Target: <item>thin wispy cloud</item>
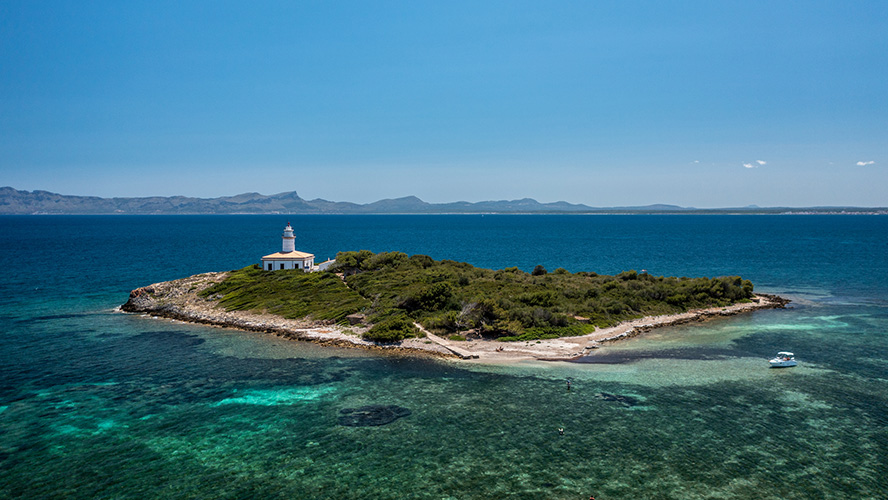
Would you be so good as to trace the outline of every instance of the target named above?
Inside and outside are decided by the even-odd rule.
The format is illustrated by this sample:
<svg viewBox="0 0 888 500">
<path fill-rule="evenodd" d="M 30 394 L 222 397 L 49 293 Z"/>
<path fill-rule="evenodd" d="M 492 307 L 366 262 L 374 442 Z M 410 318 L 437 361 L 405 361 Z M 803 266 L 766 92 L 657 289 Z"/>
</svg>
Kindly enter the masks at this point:
<svg viewBox="0 0 888 500">
<path fill-rule="evenodd" d="M 763 160 L 757 160 L 753 162 L 748 162 L 742 163 L 743 166 L 748 169 L 756 168 L 760 166 L 763 166 L 767 164 L 767 162 Z"/>
<path fill-rule="evenodd" d="M 874 161 L 859 161 L 855 164 L 858 166 L 866 166 L 871 165 L 875 163 Z"/>
</svg>

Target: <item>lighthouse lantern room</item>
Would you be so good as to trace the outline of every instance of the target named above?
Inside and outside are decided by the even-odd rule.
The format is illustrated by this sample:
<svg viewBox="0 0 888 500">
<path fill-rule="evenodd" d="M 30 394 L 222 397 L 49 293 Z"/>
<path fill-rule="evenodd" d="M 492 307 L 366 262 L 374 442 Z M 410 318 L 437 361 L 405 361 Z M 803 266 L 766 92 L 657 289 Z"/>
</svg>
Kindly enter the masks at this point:
<svg viewBox="0 0 888 500">
<path fill-rule="evenodd" d="M 288 269 L 300 269 L 307 272 L 311 270 L 314 265 L 314 255 L 310 253 L 300 252 L 295 250 L 295 239 L 292 227 L 288 221 L 282 237 L 282 251 L 267 255 L 261 258 L 261 265 L 264 270 L 273 271 Z"/>
</svg>

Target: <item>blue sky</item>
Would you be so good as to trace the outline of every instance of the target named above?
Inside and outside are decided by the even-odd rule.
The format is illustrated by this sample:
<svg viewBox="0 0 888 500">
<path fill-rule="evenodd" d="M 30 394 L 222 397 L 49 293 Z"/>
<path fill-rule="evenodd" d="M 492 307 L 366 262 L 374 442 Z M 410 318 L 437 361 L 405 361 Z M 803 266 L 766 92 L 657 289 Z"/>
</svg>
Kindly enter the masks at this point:
<svg viewBox="0 0 888 500">
<path fill-rule="evenodd" d="M 888 1 L 510 2 L 53 2 L 0 2 L 0 185 L 81 195 L 114 196 L 181 195 L 211 197 L 255 191 L 267 194 L 295 190 L 304 198 L 362 202 L 411 195 L 433 202 L 531 198 L 608 206 L 666 203 L 702 207 L 739 206 L 888 205 Z"/>
</svg>

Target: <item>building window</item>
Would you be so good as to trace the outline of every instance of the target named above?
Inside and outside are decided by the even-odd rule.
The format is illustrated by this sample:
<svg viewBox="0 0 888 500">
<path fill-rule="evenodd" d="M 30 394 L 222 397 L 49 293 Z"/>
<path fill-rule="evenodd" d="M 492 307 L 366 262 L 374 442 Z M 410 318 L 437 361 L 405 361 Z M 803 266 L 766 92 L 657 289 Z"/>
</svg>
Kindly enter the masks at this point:
<svg viewBox="0 0 888 500">
<path fill-rule="evenodd" d="M 284 269 L 284 265 L 282 262 L 280 265 L 280 269 L 282 270 Z"/>
<path fill-rule="evenodd" d="M 268 263 L 268 268 L 267 270 L 271 271 L 272 269 L 272 264 L 270 263 Z"/>
</svg>

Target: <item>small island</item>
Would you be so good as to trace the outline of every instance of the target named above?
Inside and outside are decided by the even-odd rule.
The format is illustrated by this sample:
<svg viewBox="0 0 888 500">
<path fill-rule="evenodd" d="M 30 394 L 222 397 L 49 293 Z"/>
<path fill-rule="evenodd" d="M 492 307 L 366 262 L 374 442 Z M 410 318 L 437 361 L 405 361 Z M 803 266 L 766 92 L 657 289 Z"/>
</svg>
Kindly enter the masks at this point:
<svg viewBox="0 0 888 500">
<path fill-rule="evenodd" d="M 515 267 L 498 270 L 477 268 L 470 264 L 396 252 L 374 253 L 364 250 L 341 253 L 322 270 L 297 268 L 273 270 L 257 264 L 229 272 L 208 273 L 134 289 L 121 310 L 185 321 L 271 333 L 287 338 L 347 346 L 414 351 L 439 355 L 494 360 L 543 359 L 565 360 L 584 355 L 601 344 L 634 335 L 661 326 L 674 325 L 758 309 L 784 307 L 788 301 L 776 296 L 753 293 L 753 283 L 738 277 L 695 278 L 654 276 L 644 272 L 628 271 L 612 276 L 586 272 L 572 273 L 560 268 L 550 272 L 538 265 L 530 274 Z"/>
</svg>

